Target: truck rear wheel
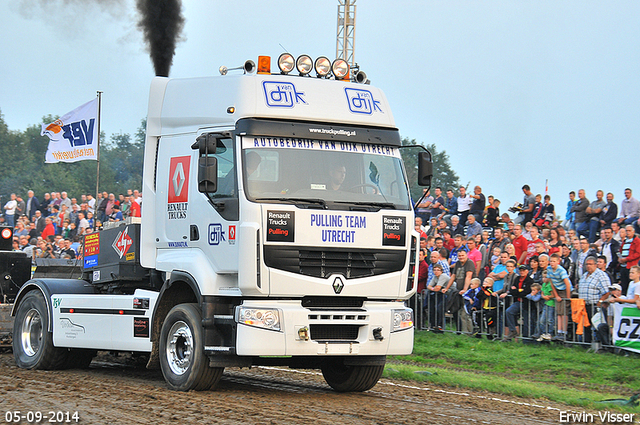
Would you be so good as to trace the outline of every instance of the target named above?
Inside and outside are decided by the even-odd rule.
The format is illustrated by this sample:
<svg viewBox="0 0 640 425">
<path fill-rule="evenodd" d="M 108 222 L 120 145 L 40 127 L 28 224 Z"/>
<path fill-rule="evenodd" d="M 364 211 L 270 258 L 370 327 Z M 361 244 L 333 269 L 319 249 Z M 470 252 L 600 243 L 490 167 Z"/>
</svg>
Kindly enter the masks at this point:
<svg viewBox="0 0 640 425">
<path fill-rule="evenodd" d="M 24 296 L 18 307 L 14 323 L 13 338 L 13 351 L 16 362 L 19 367 L 27 369 L 60 369 L 65 366 L 69 351 L 65 348 L 54 348 L 52 333 L 48 331 L 49 323 L 48 311 L 44 297 L 40 291 L 31 291 Z"/>
<path fill-rule="evenodd" d="M 171 389 L 179 391 L 198 390 L 207 390 L 214 386 L 221 378 L 224 368 L 209 368 L 209 360 L 204 351 L 204 332 L 201 324 L 202 320 L 200 309 L 197 304 L 181 304 L 174 307 L 168 314 L 163 323 L 160 339 L 160 364 L 163 375 Z"/>
<path fill-rule="evenodd" d="M 382 375 L 384 369 L 384 365 L 369 366 L 349 365 L 345 365 L 342 359 L 327 360 L 321 368 L 323 376 L 328 385 L 338 392 L 360 392 L 369 390 L 375 386 Z"/>
</svg>

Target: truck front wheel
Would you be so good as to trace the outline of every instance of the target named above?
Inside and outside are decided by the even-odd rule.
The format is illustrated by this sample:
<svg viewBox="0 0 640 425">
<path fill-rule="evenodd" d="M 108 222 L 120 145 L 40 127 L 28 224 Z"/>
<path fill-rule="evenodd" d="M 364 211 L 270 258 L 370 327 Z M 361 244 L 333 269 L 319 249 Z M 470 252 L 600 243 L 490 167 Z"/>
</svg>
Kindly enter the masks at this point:
<svg viewBox="0 0 640 425">
<path fill-rule="evenodd" d="M 200 309 L 197 304 L 181 304 L 174 307 L 168 314 L 163 323 L 160 339 L 160 364 L 163 375 L 171 389 L 179 391 L 198 390 L 206 390 L 214 386 L 221 378 L 224 368 L 215 368 L 209 367 L 209 360 L 204 351 L 204 332 L 201 324 L 202 320 Z"/>
<path fill-rule="evenodd" d="M 13 350 L 15 361 L 19 367 L 27 369 L 43 369 L 47 370 L 64 368 L 69 352 L 66 348 L 54 348 L 52 333 L 48 331 L 49 323 L 48 311 L 43 294 L 35 290 L 26 294 L 19 304 L 14 322 L 13 337 Z"/>
<path fill-rule="evenodd" d="M 332 360 L 327 360 L 321 367 L 322 373 L 328 385 L 338 392 L 359 392 L 366 391 L 374 387 L 382 375 L 384 369 L 384 365 L 369 366 L 359 365 L 345 365 L 342 359 L 336 359 Z"/>
</svg>

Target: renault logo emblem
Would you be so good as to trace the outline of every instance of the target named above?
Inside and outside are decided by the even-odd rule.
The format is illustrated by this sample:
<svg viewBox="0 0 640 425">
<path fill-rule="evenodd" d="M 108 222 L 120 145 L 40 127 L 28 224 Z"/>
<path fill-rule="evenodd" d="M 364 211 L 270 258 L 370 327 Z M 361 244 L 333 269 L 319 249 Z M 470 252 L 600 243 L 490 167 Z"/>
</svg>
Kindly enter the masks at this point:
<svg viewBox="0 0 640 425">
<path fill-rule="evenodd" d="M 340 294 L 344 287 L 344 284 L 341 278 L 340 277 L 336 277 L 334 281 L 332 286 L 336 294 Z"/>
</svg>

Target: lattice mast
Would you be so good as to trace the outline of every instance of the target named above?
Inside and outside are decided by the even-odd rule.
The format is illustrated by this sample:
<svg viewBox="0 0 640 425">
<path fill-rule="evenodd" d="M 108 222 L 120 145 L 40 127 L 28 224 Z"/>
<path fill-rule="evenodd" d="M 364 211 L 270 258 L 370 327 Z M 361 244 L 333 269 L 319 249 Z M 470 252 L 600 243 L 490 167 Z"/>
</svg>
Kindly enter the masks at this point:
<svg viewBox="0 0 640 425">
<path fill-rule="evenodd" d="M 337 20 L 336 58 L 343 58 L 353 68 L 355 65 L 354 55 L 355 35 L 356 13 L 356 0 L 339 0 Z"/>
</svg>

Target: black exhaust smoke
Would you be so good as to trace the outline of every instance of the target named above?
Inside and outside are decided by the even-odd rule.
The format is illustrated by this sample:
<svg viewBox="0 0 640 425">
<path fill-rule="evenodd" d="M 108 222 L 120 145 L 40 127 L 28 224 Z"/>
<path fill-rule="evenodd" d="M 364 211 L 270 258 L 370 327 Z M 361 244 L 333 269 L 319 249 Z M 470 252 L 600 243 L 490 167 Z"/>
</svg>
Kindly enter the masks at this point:
<svg viewBox="0 0 640 425">
<path fill-rule="evenodd" d="M 137 8 L 141 16 L 138 26 L 143 32 L 155 70 L 156 76 L 161 76 L 168 77 L 172 63 L 176 45 L 181 39 L 181 34 L 185 20 L 182 14 L 181 8 L 182 4 L 181 0 L 136 0 Z"/>
</svg>

